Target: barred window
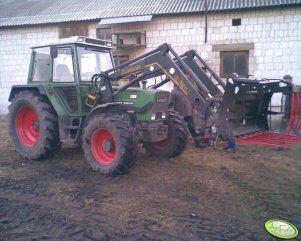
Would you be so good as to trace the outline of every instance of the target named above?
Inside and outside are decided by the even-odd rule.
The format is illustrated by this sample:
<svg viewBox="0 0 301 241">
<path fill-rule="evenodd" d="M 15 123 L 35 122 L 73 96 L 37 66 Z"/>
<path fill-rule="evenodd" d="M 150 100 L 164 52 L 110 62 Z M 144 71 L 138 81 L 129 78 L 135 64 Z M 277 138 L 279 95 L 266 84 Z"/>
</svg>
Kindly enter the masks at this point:
<svg viewBox="0 0 301 241">
<path fill-rule="evenodd" d="M 233 73 L 237 73 L 240 77 L 247 77 L 249 74 L 249 51 L 233 51 L 229 52 L 228 51 L 224 52 L 221 52 L 221 76 L 224 77 L 228 77 L 232 75 Z"/>
</svg>

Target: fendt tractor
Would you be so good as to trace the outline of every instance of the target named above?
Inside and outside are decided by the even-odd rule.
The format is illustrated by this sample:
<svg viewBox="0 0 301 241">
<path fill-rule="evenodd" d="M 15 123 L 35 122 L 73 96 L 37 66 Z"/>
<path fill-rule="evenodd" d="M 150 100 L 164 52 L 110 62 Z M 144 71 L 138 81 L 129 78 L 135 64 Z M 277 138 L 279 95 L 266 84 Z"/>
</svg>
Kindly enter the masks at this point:
<svg viewBox="0 0 301 241">
<path fill-rule="evenodd" d="M 158 89 L 171 80 L 189 98 L 202 115 L 204 128 L 214 128 L 222 138 L 230 138 L 237 130 L 241 132 L 252 129 L 268 129 L 267 116 L 269 112 L 268 107 L 272 94 L 278 92 L 288 94 L 293 86 L 282 80 L 254 80 L 235 78 L 229 78 L 225 84 L 195 51 L 191 50 L 180 56 L 167 43 L 141 56 L 114 67 L 111 49 L 111 42 L 83 37 L 72 37 L 53 43 L 32 47 L 32 52 L 27 84 L 13 86 L 9 98 L 9 132 L 16 149 L 26 159 L 42 159 L 61 148 L 61 143 L 82 145 L 86 159 L 93 170 L 112 175 L 126 172 L 136 163 L 139 146 L 143 146 L 152 156 L 173 157 L 180 155 L 186 147 L 188 136 L 186 125 L 181 116 L 169 108 L 170 92 Z"/>
</svg>

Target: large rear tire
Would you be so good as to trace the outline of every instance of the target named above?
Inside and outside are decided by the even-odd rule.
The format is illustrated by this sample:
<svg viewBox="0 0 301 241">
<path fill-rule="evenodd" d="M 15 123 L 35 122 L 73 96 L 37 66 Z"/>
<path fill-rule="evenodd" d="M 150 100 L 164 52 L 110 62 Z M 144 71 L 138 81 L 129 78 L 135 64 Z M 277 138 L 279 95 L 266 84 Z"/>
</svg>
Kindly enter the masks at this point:
<svg viewBox="0 0 301 241">
<path fill-rule="evenodd" d="M 148 153 L 152 155 L 166 157 L 168 158 L 175 157 L 181 154 L 185 149 L 187 145 L 188 138 L 188 134 L 186 125 L 184 119 L 174 111 L 169 111 L 168 114 L 167 118 L 166 123 L 168 126 L 168 136 L 165 140 L 157 142 L 152 142 L 144 143 L 144 145 Z"/>
<path fill-rule="evenodd" d="M 57 116 L 54 110 L 47 100 L 37 93 L 28 91 L 21 91 L 16 94 L 9 108 L 8 122 L 9 124 L 9 133 L 12 140 L 15 145 L 16 149 L 24 158 L 33 159 L 41 159 L 53 152 L 59 149 L 61 145 L 59 137 L 59 132 Z"/>
<path fill-rule="evenodd" d="M 84 128 L 83 137 L 83 148 L 85 156 L 92 170 L 111 175 L 115 175 L 128 172 L 134 165 L 137 159 L 138 151 L 138 136 L 134 127 L 127 121 L 118 115 L 102 114 L 98 114 L 90 119 Z"/>
</svg>

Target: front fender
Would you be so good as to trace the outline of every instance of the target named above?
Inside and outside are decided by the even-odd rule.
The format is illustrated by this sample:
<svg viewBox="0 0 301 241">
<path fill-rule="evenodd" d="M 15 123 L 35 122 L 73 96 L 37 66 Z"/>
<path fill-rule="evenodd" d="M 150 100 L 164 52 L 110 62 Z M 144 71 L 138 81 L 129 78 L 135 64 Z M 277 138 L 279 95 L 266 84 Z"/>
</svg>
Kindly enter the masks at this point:
<svg viewBox="0 0 301 241">
<path fill-rule="evenodd" d="M 85 120 L 84 127 L 92 117 L 99 113 L 116 112 L 117 112 L 118 108 L 120 110 L 121 104 L 117 103 L 104 103 L 106 104 L 99 105 L 95 107 L 90 111 Z M 120 113 L 120 111 L 118 112 Z"/>
</svg>

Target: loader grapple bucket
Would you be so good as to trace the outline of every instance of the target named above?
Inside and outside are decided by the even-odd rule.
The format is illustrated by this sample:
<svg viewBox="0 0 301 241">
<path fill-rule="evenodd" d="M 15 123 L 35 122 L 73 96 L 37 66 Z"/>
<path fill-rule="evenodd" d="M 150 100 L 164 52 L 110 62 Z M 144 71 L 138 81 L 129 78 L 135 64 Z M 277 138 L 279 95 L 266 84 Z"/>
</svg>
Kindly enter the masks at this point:
<svg viewBox="0 0 301 241">
<path fill-rule="evenodd" d="M 228 137 L 230 133 L 226 133 L 226 125 L 223 124 L 230 121 L 232 130 L 233 136 L 237 136 L 264 130 L 269 130 L 268 119 L 268 114 L 270 114 L 269 108 L 269 104 L 273 94 L 276 93 L 280 93 L 289 94 L 292 88 L 292 87 L 289 83 L 282 80 L 270 79 L 256 80 L 228 78 L 221 106 L 220 115 L 220 134 Z"/>
<path fill-rule="evenodd" d="M 275 133 L 268 131 L 260 131 L 252 132 L 244 135 L 236 136 L 236 140 L 241 143 L 254 144 L 275 147 L 282 147 L 286 148 L 299 142 L 301 142 L 301 138 L 300 134 L 301 130 L 301 86 L 295 86 L 290 98 L 291 107 L 290 112 L 290 116 L 286 128 L 283 133 Z"/>
<path fill-rule="evenodd" d="M 269 114 L 280 114 L 269 110 L 269 104 L 274 93 L 282 93 L 287 95 L 292 92 L 292 85 L 288 82 L 278 79 L 270 79 L 254 80 L 246 78 L 228 78 L 226 83 L 214 72 L 195 50 L 191 50 L 180 56 L 186 64 L 193 72 L 197 78 L 193 78 L 197 88 L 200 81 L 208 90 L 213 99 L 207 99 L 207 108 L 204 116 L 207 125 L 213 122 L 217 124 L 218 132 L 223 139 L 233 138 L 234 136 L 243 135 L 269 129 L 268 118 Z M 294 116 L 291 121 L 291 126 L 298 129 L 300 124 L 297 120 L 301 110 L 293 109 Z M 294 96 L 293 101 L 300 103 L 300 97 Z M 181 67 L 185 73 L 190 75 L 190 73 L 186 72 L 184 67 Z M 198 88 L 199 93 L 203 93 L 202 88 Z"/>
</svg>

